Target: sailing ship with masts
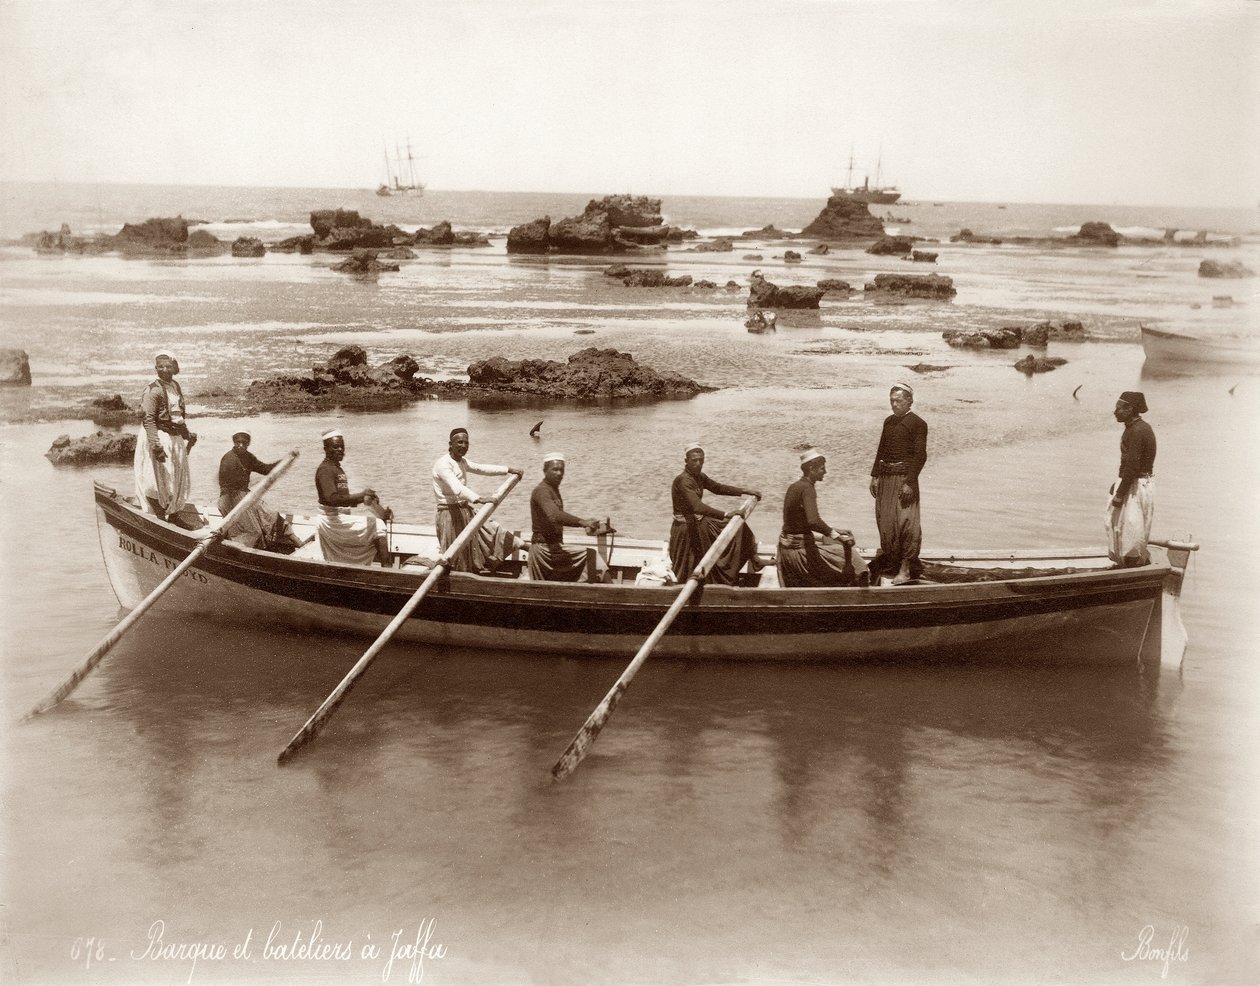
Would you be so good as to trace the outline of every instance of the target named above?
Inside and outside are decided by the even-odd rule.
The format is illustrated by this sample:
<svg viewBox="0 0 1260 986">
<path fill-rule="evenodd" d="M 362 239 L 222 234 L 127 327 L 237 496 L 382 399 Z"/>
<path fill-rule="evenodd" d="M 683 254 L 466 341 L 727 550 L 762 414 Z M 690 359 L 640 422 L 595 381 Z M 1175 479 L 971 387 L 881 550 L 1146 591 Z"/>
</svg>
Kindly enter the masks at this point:
<svg viewBox="0 0 1260 986">
<path fill-rule="evenodd" d="M 414 162 L 414 155 L 409 137 L 406 143 L 405 159 L 401 149 L 396 143 L 394 158 L 390 157 L 387 144 L 384 149 L 385 180 L 376 190 L 377 196 L 405 195 L 410 194 L 421 195 L 425 189 L 424 183 L 417 180 Z"/>
<path fill-rule="evenodd" d="M 865 176 L 861 186 L 855 186 L 853 182 L 854 158 L 851 150 L 848 165 L 847 179 L 845 186 L 832 186 L 833 195 L 844 197 L 853 201 L 871 204 L 893 204 L 902 196 L 897 186 L 880 186 L 880 174 L 882 163 L 882 151 L 877 162 L 875 187 L 870 186 L 869 175 Z"/>
</svg>

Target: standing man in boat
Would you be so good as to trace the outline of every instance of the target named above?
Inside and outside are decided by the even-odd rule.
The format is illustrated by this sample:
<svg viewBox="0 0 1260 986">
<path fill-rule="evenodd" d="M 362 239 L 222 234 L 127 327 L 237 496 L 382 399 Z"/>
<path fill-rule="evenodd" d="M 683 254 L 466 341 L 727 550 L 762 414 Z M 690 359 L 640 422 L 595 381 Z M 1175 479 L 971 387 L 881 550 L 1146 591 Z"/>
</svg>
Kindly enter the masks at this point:
<svg viewBox="0 0 1260 986">
<path fill-rule="evenodd" d="M 436 526 L 440 549 L 444 552 L 475 515 L 475 506 L 490 501 L 465 484 L 468 473 L 486 476 L 524 475 L 523 470 L 508 466 L 480 464 L 467 460 L 466 455 L 470 447 L 469 432 L 460 426 L 450 432 L 447 453 L 436 459 L 432 471 L 433 487 L 436 504 Z M 452 560 L 450 570 L 473 572 L 493 572 L 518 545 L 515 536 L 488 519 Z"/>
<path fill-rule="evenodd" d="M 783 525 L 778 544 L 777 563 L 780 584 L 785 587 L 803 587 L 869 585 L 869 573 L 867 565 L 855 549 L 855 540 L 851 531 L 834 528 L 819 517 L 815 486 L 826 476 L 826 458 L 820 450 L 810 449 L 800 455 L 800 467 L 802 476 L 788 487 L 784 497 Z"/>
<path fill-rule="evenodd" d="M 344 435 L 334 428 L 322 435 L 325 458 L 316 469 L 315 482 L 321 514 L 317 530 L 318 542 L 324 559 L 328 561 L 367 565 L 374 560 L 387 568 L 390 564 L 386 523 L 392 519 L 392 510 L 382 505 L 376 492 L 370 488 L 351 493 L 347 476 L 341 465 L 346 449 Z M 371 512 L 370 516 L 351 515 L 351 507 L 366 506 Z"/>
<path fill-rule="evenodd" d="M 224 516 L 249 493 L 250 474 L 268 475 L 280 462 L 262 463 L 249 449 L 252 437 L 246 432 L 237 432 L 232 435 L 233 447 L 221 459 L 219 469 L 220 496 L 218 503 L 220 514 Z M 271 509 L 260 498 L 243 514 L 234 521 L 227 532 L 227 537 L 248 546 L 289 552 L 298 546 L 298 541 L 281 514 Z"/>
<path fill-rule="evenodd" d="M 184 396 L 181 387 L 173 378 L 180 372 L 179 363 L 167 353 L 155 356 L 156 379 L 147 386 L 141 397 L 142 422 L 143 432 L 137 443 L 134 460 L 134 472 L 139 502 L 145 509 L 165 520 L 171 520 L 187 503 L 192 488 L 187 455 L 197 441 L 197 436 L 187 428 Z"/>
<path fill-rule="evenodd" d="M 737 510 L 723 511 L 702 502 L 704 490 L 723 496 L 752 496 L 760 500 L 761 492 L 716 482 L 704 473 L 705 451 L 697 442 L 686 446 L 683 471 L 673 481 L 671 489 L 673 516 L 669 544 L 671 565 L 679 580 L 686 580 Z M 747 562 L 752 571 L 759 571 L 763 566 L 757 556 L 757 541 L 746 523 L 738 536 L 722 554 L 709 572 L 708 582 L 735 586 L 740 571 Z"/>
<path fill-rule="evenodd" d="M 926 463 L 928 428 L 924 420 L 911 410 L 914 398 L 912 386 L 898 381 L 890 390 L 889 401 L 892 413 L 884 420 L 870 479 L 870 494 L 875 500 L 877 526 L 880 534 L 880 549 L 872 567 L 872 580 L 882 574 L 892 574 L 892 585 L 903 585 L 918 580 L 922 573 L 920 554 L 922 540 L 918 476 Z"/>
<path fill-rule="evenodd" d="M 581 518 L 565 511 L 560 489 L 566 470 L 566 462 L 563 453 L 553 452 L 543 456 L 543 479 L 532 492 L 530 502 L 532 533 L 528 557 L 528 569 L 531 580 L 574 582 L 584 579 L 589 582 L 603 582 L 606 567 L 595 548 L 564 545 L 564 530 L 566 526 L 584 528 L 588 534 L 594 534 L 600 526 L 598 518 Z"/>
<path fill-rule="evenodd" d="M 1120 395 L 1113 412 L 1116 420 L 1124 425 L 1120 443 L 1119 481 L 1111 487 L 1111 498 L 1105 520 L 1109 557 L 1121 567 L 1134 567 L 1148 564 L 1150 560 L 1148 545 L 1154 509 L 1153 467 L 1156 455 L 1156 438 L 1153 429 L 1140 415 L 1148 411 L 1143 392 L 1126 391 Z"/>
</svg>

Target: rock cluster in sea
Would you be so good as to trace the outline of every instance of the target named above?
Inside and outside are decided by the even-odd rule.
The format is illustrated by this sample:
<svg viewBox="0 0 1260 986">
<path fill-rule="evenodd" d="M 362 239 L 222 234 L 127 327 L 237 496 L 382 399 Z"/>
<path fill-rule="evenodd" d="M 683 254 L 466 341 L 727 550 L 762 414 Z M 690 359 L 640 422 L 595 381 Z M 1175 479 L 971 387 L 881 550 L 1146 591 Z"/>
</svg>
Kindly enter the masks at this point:
<svg viewBox="0 0 1260 986">
<path fill-rule="evenodd" d="M 675 238 L 673 229 L 663 222 L 660 199 L 643 196 L 612 195 L 589 201 L 582 214 L 553 222 L 548 215 L 512 228 L 507 237 L 507 253 L 512 254 L 547 254 L 551 253 L 594 255 L 637 252 L 647 248 L 662 248 L 670 239 L 681 240 L 685 234 L 680 230 Z"/>
<path fill-rule="evenodd" d="M 383 272 L 398 272 L 401 267 L 397 264 L 381 262 L 378 258 L 378 251 L 364 248 L 354 250 L 350 257 L 338 264 L 334 265 L 332 269 L 337 272 L 346 273 L 359 277 L 373 277 Z"/>
<path fill-rule="evenodd" d="M 826 289 L 819 287 L 793 286 L 781 287 L 766 280 L 760 271 L 754 271 L 750 277 L 750 290 L 746 308 L 783 309 L 818 309 L 820 300 Z"/>
<path fill-rule="evenodd" d="M 884 235 L 884 227 L 880 220 L 872 216 L 866 203 L 857 202 L 847 197 L 833 194 L 817 217 L 800 231 L 799 236 L 830 240 L 874 239 Z"/>
<path fill-rule="evenodd" d="M 648 268 L 634 268 L 621 264 L 613 264 L 603 270 L 605 276 L 619 279 L 626 287 L 682 287 L 693 285 L 692 275 L 669 276 L 664 270 Z M 707 287 L 717 287 L 713 282 L 707 282 Z"/>
<path fill-rule="evenodd" d="M 1067 364 L 1068 360 L 1062 357 L 1028 354 L 1014 363 L 1014 368 L 1028 375 L 1052 371 L 1059 366 Z"/>
<path fill-rule="evenodd" d="M 538 360 L 512 361 L 500 356 L 477 362 L 468 367 L 469 381 L 435 381 L 419 374 L 420 364 L 407 353 L 375 366 L 370 365 L 364 348 L 350 345 L 339 350 L 324 364 L 313 367 L 310 377 L 283 376 L 252 382 L 240 402 L 244 411 L 311 411 L 340 406 L 361 409 L 393 408 L 420 399 L 483 396 L 495 394 L 521 394 L 554 400 L 688 397 L 712 389 L 675 373 L 662 373 L 639 364 L 629 354 L 591 348 L 577 352 L 566 363 Z"/>
<path fill-rule="evenodd" d="M 872 282 L 867 282 L 864 286 L 864 291 L 869 295 L 879 295 L 933 299 L 949 299 L 954 297 L 957 292 L 950 277 L 933 273 L 925 275 L 895 274 L 877 274 Z"/>
<path fill-rule="evenodd" d="M 979 330 L 952 329 L 943 331 L 942 336 L 946 343 L 955 348 L 986 349 L 1018 349 L 1021 345 L 1039 348 L 1045 348 L 1050 340 L 1081 341 L 1085 338 L 1084 326 L 1078 321 L 1067 321 L 1061 322 L 1043 321 L 1030 326 L 1018 326 Z"/>
<path fill-rule="evenodd" d="M 54 465 L 82 465 L 111 462 L 130 462 L 134 458 L 137 439 L 137 433 L 108 432 L 99 430 L 91 435 L 72 440 L 68 434 L 63 434 L 56 439 L 45 455 Z"/>
<path fill-rule="evenodd" d="M 596 399 L 658 398 L 663 399 L 687 398 L 713 389 L 676 373 L 661 373 L 637 363 L 630 354 L 611 349 L 600 349 L 591 347 L 574 354 L 565 362 L 532 359 L 517 361 L 496 357 L 474 363 L 468 367 L 469 387 L 555 399 L 591 400 Z"/>
<path fill-rule="evenodd" d="M 286 239 L 274 244 L 270 249 L 280 252 L 296 252 L 307 254 L 317 251 L 345 252 L 363 249 L 387 250 L 399 247 L 426 246 L 488 246 L 489 240 L 482 233 L 454 231 L 449 221 L 443 220 L 431 229 L 420 228 L 414 233 L 409 233 L 393 224 L 381 225 L 353 210 L 337 209 L 323 209 L 310 212 L 312 233 Z"/>
<path fill-rule="evenodd" d="M 864 252 L 874 255 L 906 256 L 911 253 L 914 241 L 913 237 L 900 235 L 894 236 L 883 235 Z"/>
</svg>

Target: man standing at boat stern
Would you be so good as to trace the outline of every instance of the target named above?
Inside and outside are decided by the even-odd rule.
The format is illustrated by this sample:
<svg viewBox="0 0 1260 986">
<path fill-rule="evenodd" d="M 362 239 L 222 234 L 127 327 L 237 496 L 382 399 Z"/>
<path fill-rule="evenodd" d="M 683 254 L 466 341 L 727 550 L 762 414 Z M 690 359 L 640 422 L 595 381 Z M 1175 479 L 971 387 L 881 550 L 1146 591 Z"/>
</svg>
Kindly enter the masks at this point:
<svg viewBox="0 0 1260 986">
<path fill-rule="evenodd" d="M 673 515 L 669 544 L 670 564 L 680 580 L 688 579 L 699 562 L 738 510 L 723 511 L 703 502 L 703 494 L 706 490 L 720 496 L 752 496 L 760 500 L 761 492 L 716 482 L 704 473 L 705 451 L 698 443 L 691 443 L 685 448 L 684 469 L 673 481 L 671 488 Z M 748 563 L 752 572 L 764 567 L 757 556 L 757 541 L 746 523 L 735 538 L 710 569 L 708 582 L 736 586 L 740 570 Z"/>
<path fill-rule="evenodd" d="M 1120 395 L 1113 412 L 1116 420 L 1124 425 L 1120 443 L 1121 454 L 1118 483 L 1111 485 L 1111 497 L 1105 519 L 1109 557 L 1121 567 L 1134 567 L 1150 563 L 1148 544 L 1154 509 L 1153 469 L 1156 453 L 1156 440 L 1153 428 L 1139 416 L 1148 410 L 1143 393 L 1127 391 Z"/>
<path fill-rule="evenodd" d="M 530 502 L 532 532 L 528 558 L 530 580 L 575 582 L 584 579 L 589 582 L 603 582 L 606 567 L 594 548 L 564 545 L 564 530 L 566 526 L 584 528 L 588 534 L 594 533 L 601 524 L 597 518 L 580 518 L 565 511 L 560 486 L 565 474 L 566 464 L 563 453 L 551 452 L 543 457 L 543 479 L 532 492 Z"/>
<path fill-rule="evenodd" d="M 464 428 L 455 428 L 450 432 L 447 453 L 436 459 L 432 471 L 433 487 L 436 504 L 436 528 L 441 552 L 446 550 L 475 515 L 475 506 L 490 501 L 465 484 L 468 473 L 487 476 L 523 475 L 523 470 L 509 466 L 479 464 L 468 460 L 466 455 L 470 447 L 469 432 Z M 518 545 L 515 536 L 488 519 L 452 560 L 450 570 L 476 572 L 493 572 Z"/>
<path fill-rule="evenodd" d="M 134 473 L 138 497 L 143 508 L 165 520 L 173 517 L 187 504 L 191 489 L 190 471 L 187 457 L 198 437 L 187 428 L 184 395 L 174 376 L 179 373 L 178 361 L 166 353 L 155 356 L 156 379 L 147 386 L 141 397 L 142 425 L 143 431 L 137 442 L 134 460 Z"/>
<path fill-rule="evenodd" d="M 386 525 L 392 518 L 392 511 L 382 505 L 375 491 L 369 487 L 352 494 L 349 488 L 348 478 L 341 464 L 346 450 L 344 435 L 336 429 L 325 432 L 322 436 L 325 458 L 316 469 L 315 482 L 321 514 L 317 531 L 318 543 L 325 561 L 369 565 L 374 560 L 387 568 L 390 563 Z M 373 513 L 369 516 L 351 515 L 351 507 L 364 505 Z"/>
<path fill-rule="evenodd" d="M 870 492 L 875 501 L 876 519 L 880 537 L 880 549 L 871 567 L 873 581 L 881 574 L 891 574 L 893 585 L 903 585 L 919 579 L 922 573 L 920 554 L 922 540 L 918 477 L 927 460 L 927 423 L 911 410 L 914 389 L 907 383 L 897 382 L 890 390 L 889 402 L 892 412 L 884 421 L 874 463 L 871 471 Z"/>
</svg>

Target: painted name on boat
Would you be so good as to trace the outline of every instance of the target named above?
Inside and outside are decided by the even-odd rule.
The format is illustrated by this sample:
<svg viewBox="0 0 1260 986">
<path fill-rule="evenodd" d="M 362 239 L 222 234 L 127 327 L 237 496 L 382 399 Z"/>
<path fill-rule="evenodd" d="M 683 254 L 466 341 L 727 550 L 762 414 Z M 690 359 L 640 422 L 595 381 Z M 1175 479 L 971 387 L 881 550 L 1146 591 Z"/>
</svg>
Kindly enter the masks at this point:
<svg viewBox="0 0 1260 986">
<path fill-rule="evenodd" d="M 177 567 L 178 562 L 159 556 L 154 552 L 120 534 L 118 542 L 119 548 L 132 554 L 156 566 L 162 566 L 167 572 L 172 571 Z M 208 578 L 202 573 L 189 569 L 183 575 L 202 584 L 208 584 Z"/>
</svg>

